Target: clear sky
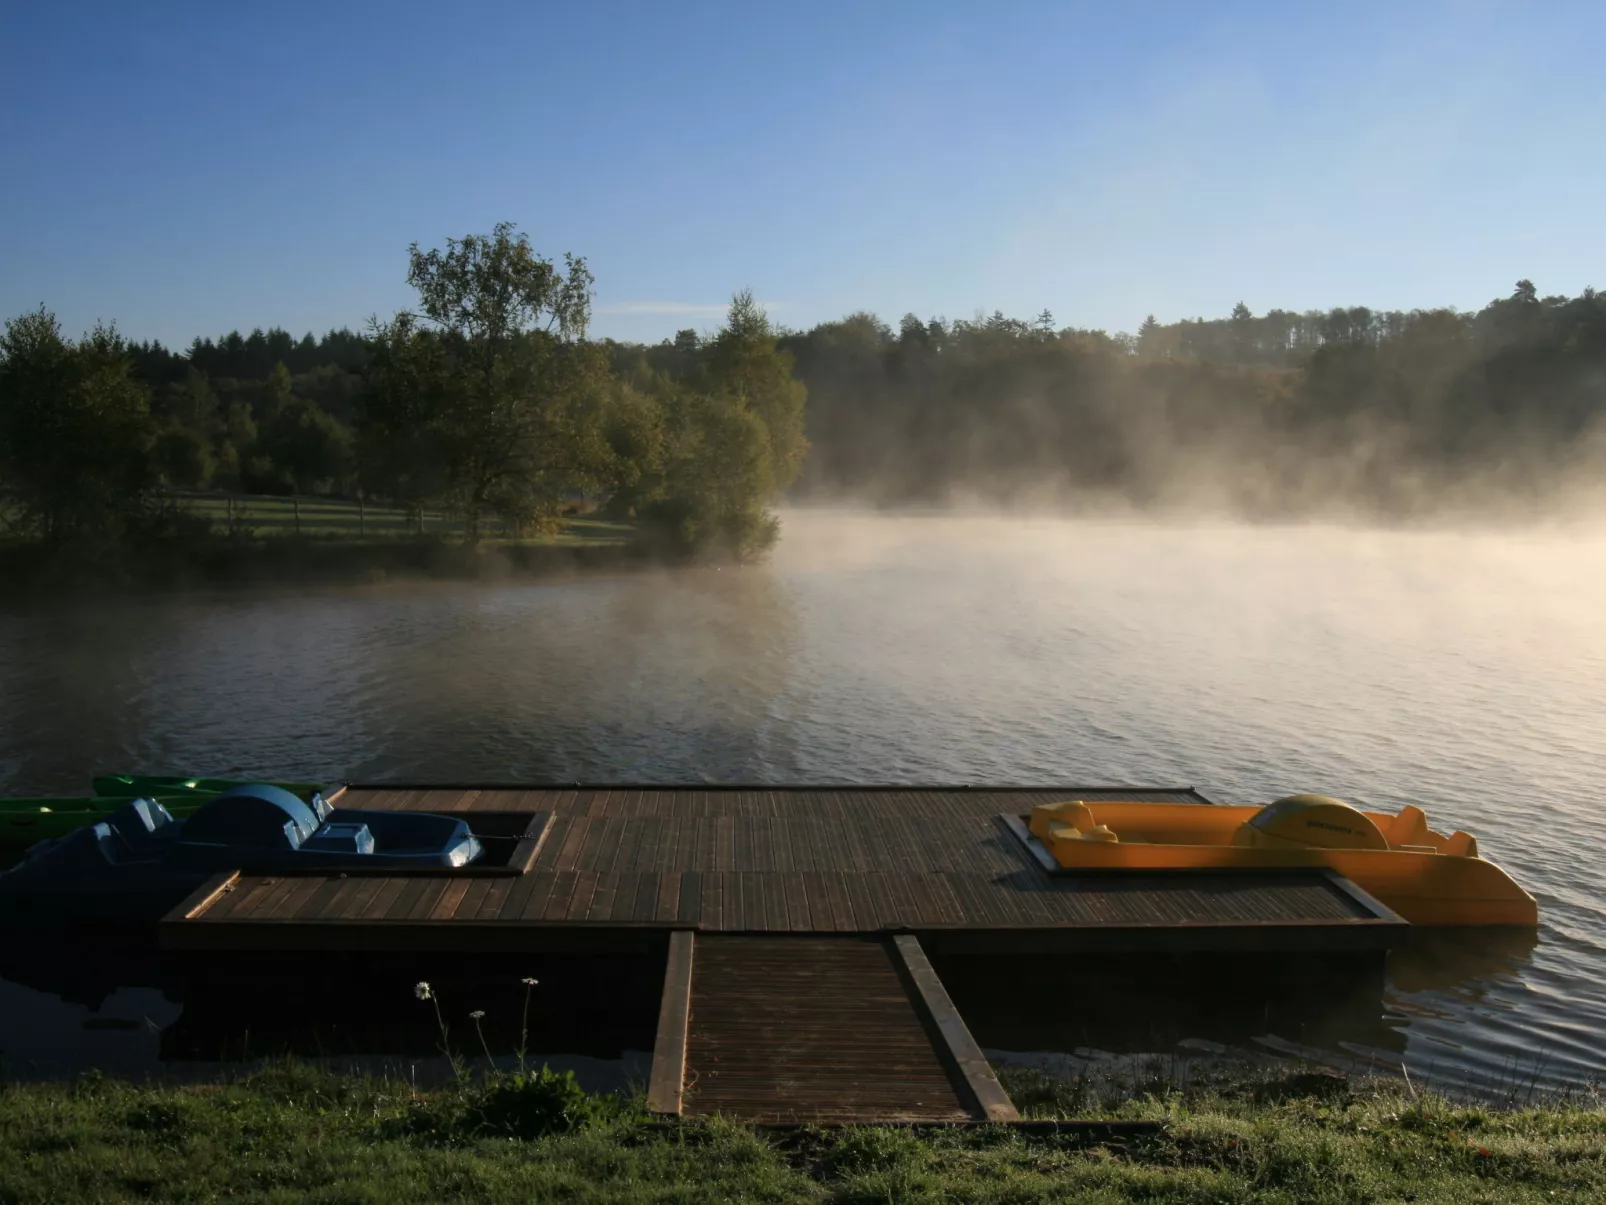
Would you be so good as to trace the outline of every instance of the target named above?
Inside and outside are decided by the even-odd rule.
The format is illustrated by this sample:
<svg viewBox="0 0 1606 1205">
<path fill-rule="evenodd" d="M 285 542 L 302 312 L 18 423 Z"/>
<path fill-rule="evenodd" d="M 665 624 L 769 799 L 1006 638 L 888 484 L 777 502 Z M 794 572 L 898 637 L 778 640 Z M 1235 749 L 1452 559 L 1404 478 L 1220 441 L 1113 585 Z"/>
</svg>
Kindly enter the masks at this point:
<svg viewBox="0 0 1606 1205">
<path fill-rule="evenodd" d="M 885 317 L 1053 312 L 1059 324 L 1132 330 L 1150 310 L 1163 320 L 1250 308 L 1478 306 L 1529 276 L 1545 294 L 1606 285 L 1606 3 L 1196 3 L 640 3 L 148 3 L 3 0 L 0 20 L 0 315 L 47 304 L 72 333 L 111 318 L 128 334 L 186 346 L 192 336 L 268 325 L 321 332 L 406 306 L 405 248 L 516 221 L 545 255 L 584 254 L 597 276 L 595 333 L 652 341 L 685 326 L 712 328 L 732 290 L 750 285 L 779 321 L 800 328 L 865 307 Z"/>
</svg>

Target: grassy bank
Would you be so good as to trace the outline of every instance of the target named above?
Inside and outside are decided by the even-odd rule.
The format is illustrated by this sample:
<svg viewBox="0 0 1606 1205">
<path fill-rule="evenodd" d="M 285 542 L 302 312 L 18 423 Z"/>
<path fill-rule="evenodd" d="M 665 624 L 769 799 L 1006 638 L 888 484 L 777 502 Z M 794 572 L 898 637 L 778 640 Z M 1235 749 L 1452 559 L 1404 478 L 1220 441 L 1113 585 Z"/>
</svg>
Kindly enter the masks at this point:
<svg viewBox="0 0 1606 1205">
<path fill-rule="evenodd" d="M 194 525 L 168 535 L 141 538 L 123 546 L 52 549 L 34 543 L 0 543 L 0 595 L 45 594 L 89 588 L 161 590 L 237 586 L 362 583 L 411 578 L 477 580 L 548 575 L 639 566 L 654 559 L 631 525 L 584 517 L 567 518 L 557 533 L 539 537 L 490 536 L 471 548 L 443 525 L 426 527 L 424 535 L 397 525 L 365 522 L 364 535 L 346 521 L 356 512 L 342 505 L 303 507 L 299 520 L 291 519 L 289 502 L 275 499 L 266 515 L 247 514 L 232 527 Z"/>
<path fill-rule="evenodd" d="M 71 1085 L 8 1085 L 0 1091 L 0 1201 L 135 1200 L 377 1201 L 748 1201 L 1162 1202 L 1595 1201 L 1606 1199 L 1606 1115 L 1598 1106 L 1558 1106 L 1503 1112 L 1343 1084 L 1328 1076 L 1306 1076 L 1189 1096 L 1148 1097 L 1119 1105 L 1115 1116 L 1159 1123 L 1152 1132 L 1098 1140 L 1038 1131 L 852 1129 L 828 1133 L 767 1133 L 728 1123 L 651 1124 L 628 1102 L 589 1096 L 554 1078 L 416 1094 L 405 1082 L 350 1078 L 290 1064 L 206 1088 L 141 1086 L 91 1079 Z M 1053 1113 L 1057 1089 L 1029 1073 L 1011 1086 L 1029 1113 Z"/>
<path fill-rule="evenodd" d="M 548 575 L 639 566 L 655 558 L 633 523 L 613 521 L 594 514 L 570 514 L 551 532 L 534 536 L 489 519 L 477 547 L 464 545 L 461 517 L 430 512 L 418 517 L 396 508 L 326 497 L 188 495 L 174 497 L 167 513 L 117 544 L 86 541 L 58 548 L 16 540 L 0 540 L 0 596 L 46 595 L 88 588 L 159 590 L 211 587 L 359 583 L 405 578 L 475 580 Z"/>
<path fill-rule="evenodd" d="M 634 544 L 499 542 L 472 547 L 431 539 L 339 540 L 286 536 L 153 543 L 101 557 L 61 557 L 35 546 L 0 546 L 0 596 L 51 596 L 88 589 L 160 591 L 211 588 L 357 584 L 412 579 L 481 581 L 631 568 L 651 563 L 651 555 Z"/>
</svg>

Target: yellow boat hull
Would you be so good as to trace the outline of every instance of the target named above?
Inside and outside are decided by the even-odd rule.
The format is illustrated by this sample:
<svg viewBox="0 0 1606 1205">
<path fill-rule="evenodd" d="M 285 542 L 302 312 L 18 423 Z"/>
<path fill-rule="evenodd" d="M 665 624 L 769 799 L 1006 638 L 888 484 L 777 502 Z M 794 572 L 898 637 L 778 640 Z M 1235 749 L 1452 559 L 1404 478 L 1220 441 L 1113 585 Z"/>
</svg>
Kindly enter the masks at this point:
<svg viewBox="0 0 1606 1205">
<path fill-rule="evenodd" d="M 1257 848 L 1232 844 L 1241 826 L 1262 811 L 1256 807 L 1128 803 L 1090 803 L 1086 805 L 1102 839 L 1093 839 L 1055 816 L 1055 804 L 1034 810 L 1030 827 L 1061 867 L 1080 870 L 1263 870 L 1324 868 L 1336 871 L 1410 923 L 1424 925 L 1537 925 L 1537 902 L 1496 865 L 1476 855 L 1474 841 L 1460 833 L 1450 837 L 1427 830 L 1420 813 L 1411 808 L 1400 816 L 1364 812 L 1383 832 L 1411 836 L 1409 847 L 1380 849 L 1310 848 Z"/>
</svg>

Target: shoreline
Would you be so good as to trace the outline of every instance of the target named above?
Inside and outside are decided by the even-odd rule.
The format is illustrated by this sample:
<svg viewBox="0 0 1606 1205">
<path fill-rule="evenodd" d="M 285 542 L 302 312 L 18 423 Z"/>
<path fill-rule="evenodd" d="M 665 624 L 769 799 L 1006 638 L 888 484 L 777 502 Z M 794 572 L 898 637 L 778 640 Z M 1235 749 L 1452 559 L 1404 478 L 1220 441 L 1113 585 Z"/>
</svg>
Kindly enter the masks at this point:
<svg viewBox="0 0 1606 1205">
<path fill-rule="evenodd" d="M 1022 1124 L 955 1127 L 892 1125 L 762 1127 L 719 1118 L 656 1118 L 645 1113 L 639 1095 L 594 1096 L 565 1074 L 534 1069 L 422 1089 L 403 1078 L 344 1074 L 283 1060 L 212 1083 L 182 1086 L 137 1083 L 89 1074 L 67 1084 L 0 1082 L 0 1142 L 16 1157 L 0 1162 L 0 1197 L 17 1201 L 151 1197 L 421 1201 L 753 1199 L 781 1202 L 954 1199 L 981 1203 L 1065 1200 L 1209 1202 L 1263 1200 L 1340 1201 L 1597 1200 L 1606 1194 L 1606 1112 L 1598 1097 L 1513 1109 L 1455 1103 L 1439 1096 L 1307 1070 L 1192 1089 L 1134 1083 L 1121 1101 L 1082 1102 L 1075 1086 L 1038 1079 Z"/>
<path fill-rule="evenodd" d="M 311 537 L 277 536 L 255 539 L 219 540 L 193 544 L 155 544 L 95 561 L 54 559 L 45 548 L 25 545 L 0 546 L 0 597 L 8 601 L 46 600 L 90 588 L 128 594 L 164 594 L 198 590 L 367 585 L 406 581 L 506 582 L 657 568 L 671 564 L 638 540 L 614 543 L 485 542 L 475 547 L 437 538 L 356 540 Z"/>
</svg>

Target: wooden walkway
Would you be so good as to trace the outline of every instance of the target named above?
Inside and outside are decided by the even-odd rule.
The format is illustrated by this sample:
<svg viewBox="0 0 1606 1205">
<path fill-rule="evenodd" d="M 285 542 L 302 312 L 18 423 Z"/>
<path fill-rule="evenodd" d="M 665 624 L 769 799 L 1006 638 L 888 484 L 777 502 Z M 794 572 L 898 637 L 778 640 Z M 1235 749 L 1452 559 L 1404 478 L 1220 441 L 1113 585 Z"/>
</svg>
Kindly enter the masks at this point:
<svg viewBox="0 0 1606 1205">
<path fill-rule="evenodd" d="M 465 788 L 352 787 L 336 801 L 338 807 L 460 813 L 499 851 L 498 858 L 456 872 L 218 876 L 163 920 L 159 940 L 171 951 L 277 951 L 510 953 L 567 955 L 632 954 L 666 967 L 648 1104 L 660 1113 L 720 1113 L 767 1122 L 1007 1121 L 1016 1114 L 927 957 L 981 955 L 1053 960 L 1089 950 L 1380 951 L 1406 926 L 1364 894 L 1329 872 L 1069 875 L 1047 871 L 1013 829 L 1035 804 L 1055 799 L 1209 803 L 1192 789 L 1052 788 Z"/>
<path fill-rule="evenodd" d="M 928 946 L 948 952 L 1005 950 L 1010 942 L 1066 948 L 1251 948 L 1376 947 L 1397 924 L 1322 874 L 1057 876 L 1046 875 L 1012 835 L 1005 820 L 1051 797 L 1207 802 L 1189 789 L 1136 790 L 1075 787 L 1048 789 L 468 789 L 351 788 L 338 806 L 462 813 L 513 833 L 508 820 L 529 817 L 523 871 L 421 876 L 245 876 L 202 895 L 162 924 L 162 941 L 171 948 L 427 948 L 538 949 L 624 941 L 632 934 L 690 929 L 705 933 L 921 933 Z"/>
<path fill-rule="evenodd" d="M 688 932 L 671 949 L 648 1103 L 658 1113 L 698 1115 L 720 1114 L 758 1122 L 850 1123 L 869 1120 L 912 1122 L 1011 1121 L 1018 1117 L 913 938 L 879 939 L 840 937 L 714 935 L 695 939 Z"/>
</svg>

